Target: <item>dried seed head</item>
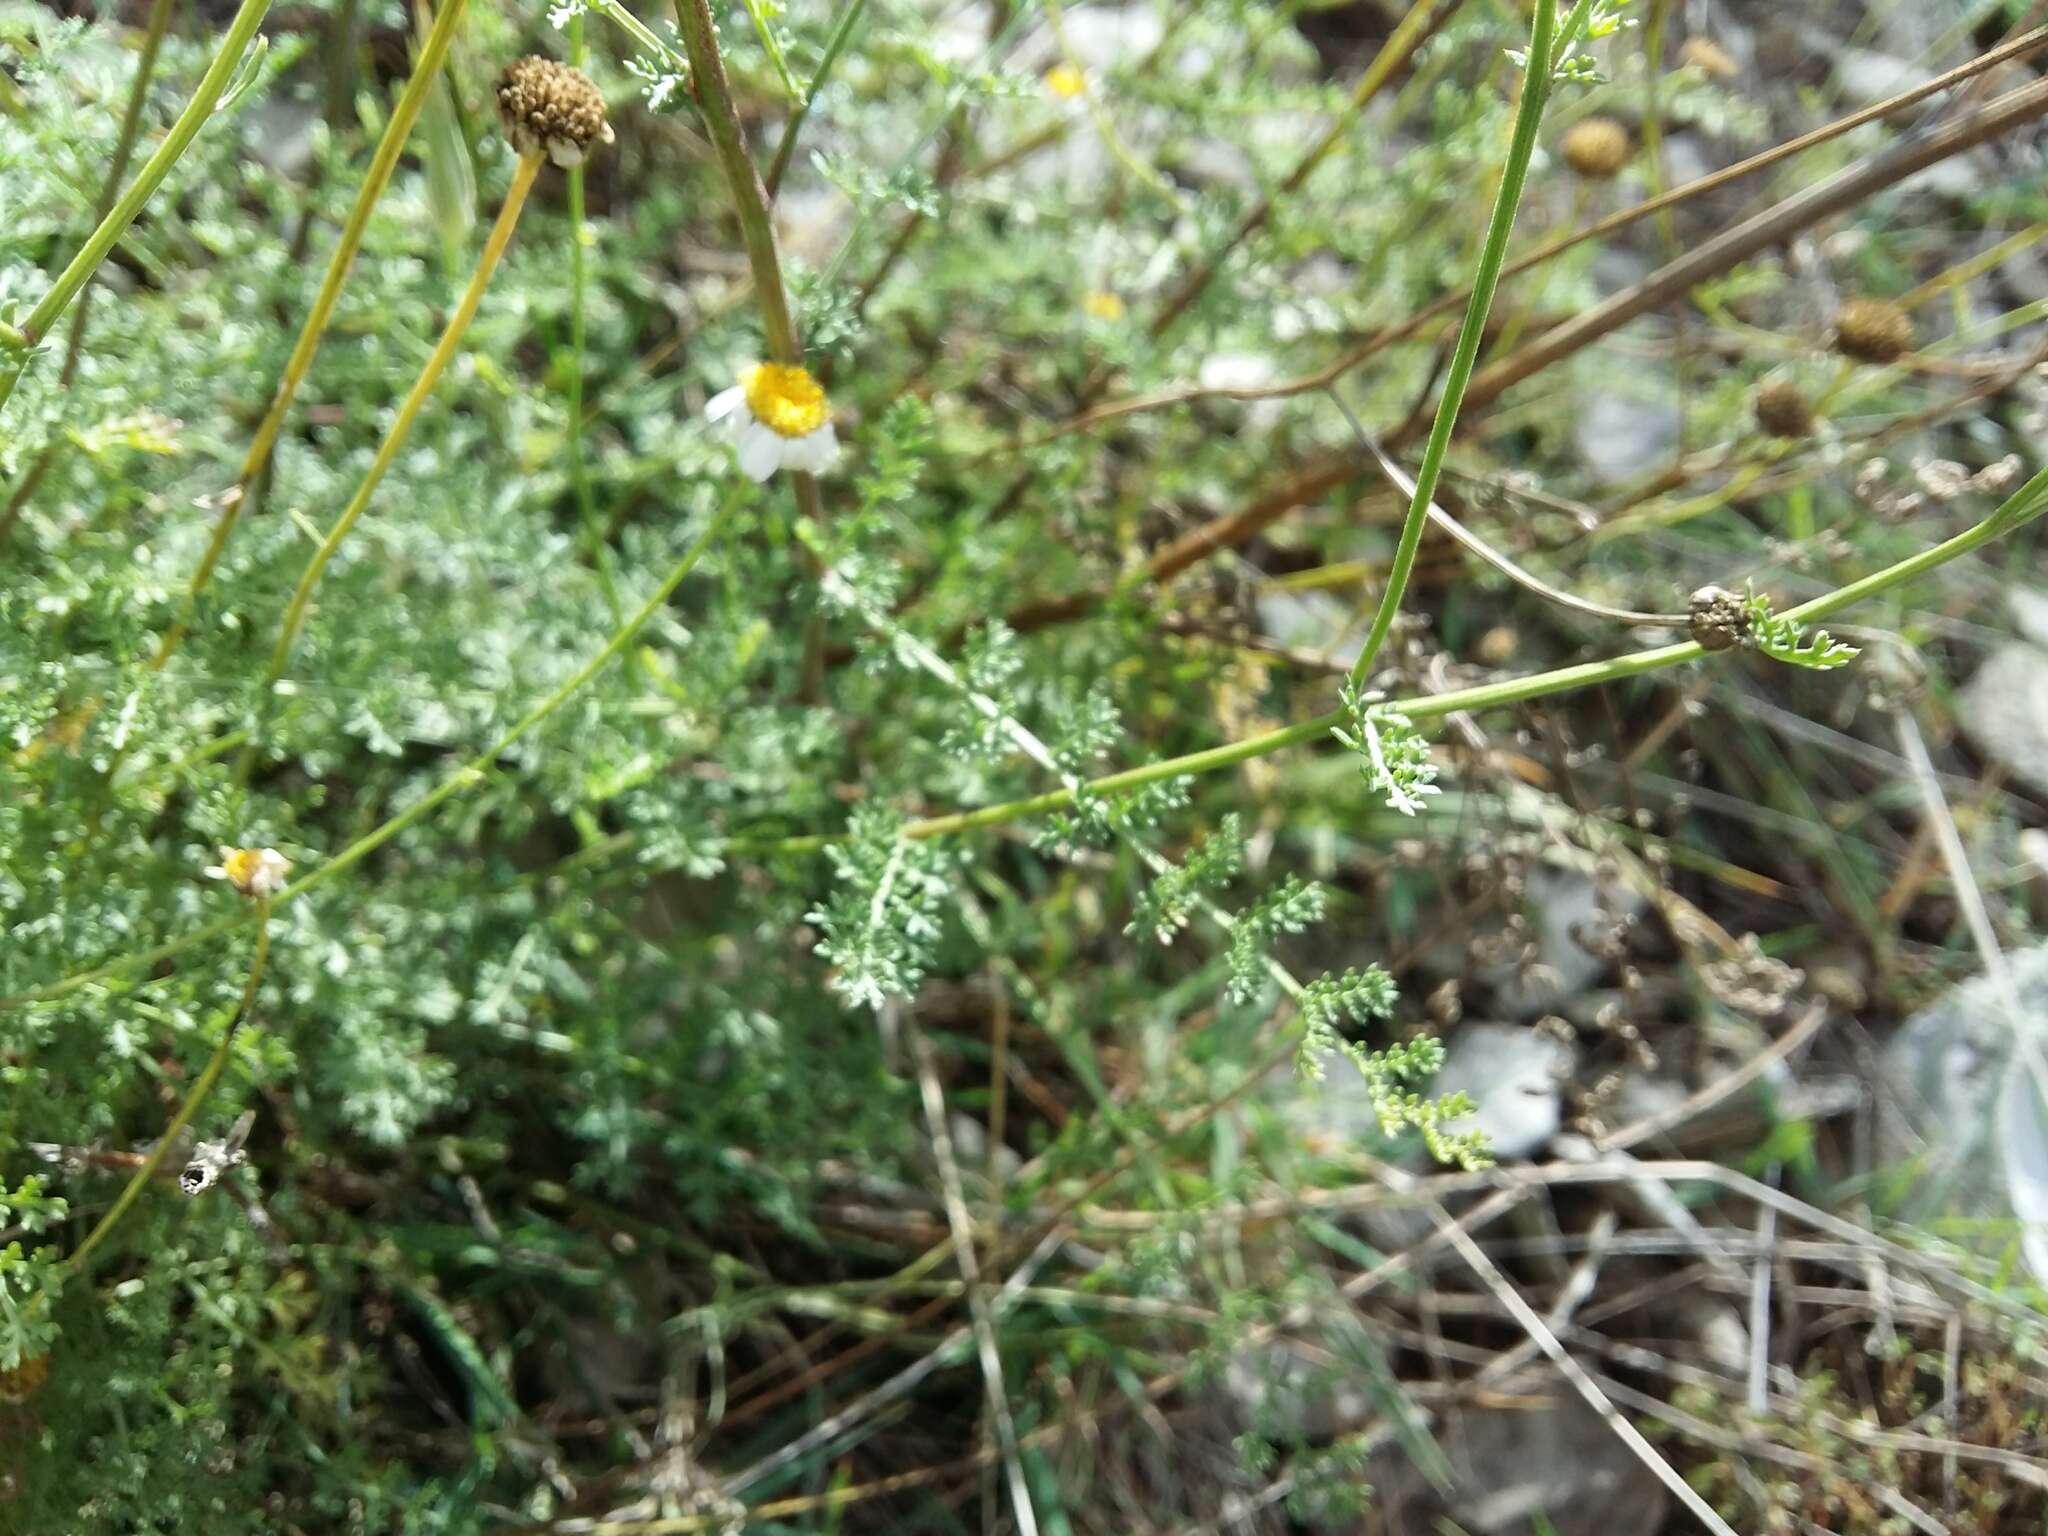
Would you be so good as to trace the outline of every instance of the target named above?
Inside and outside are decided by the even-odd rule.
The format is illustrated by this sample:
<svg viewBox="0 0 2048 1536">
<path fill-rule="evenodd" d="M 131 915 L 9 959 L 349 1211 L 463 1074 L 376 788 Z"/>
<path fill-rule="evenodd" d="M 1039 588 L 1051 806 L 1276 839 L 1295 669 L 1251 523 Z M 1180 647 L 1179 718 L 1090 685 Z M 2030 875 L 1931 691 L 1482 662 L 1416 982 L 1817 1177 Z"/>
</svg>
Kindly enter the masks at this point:
<svg viewBox="0 0 2048 1536">
<path fill-rule="evenodd" d="M 1604 180 L 1612 178 L 1626 165 L 1632 152 L 1632 144 L 1627 129 L 1619 122 L 1609 117 L 1592 117 L 1579 122 L 1565 134 L 1561 146 L 1563 157 L 1572 170 L 1583 178 Z"/>
<path fill-rule="evenodd" d="M 1811 434 L 1815 425 L 1813 411 L 1803 391 L 1791 380 L 1777 379 L 1760 383 L 1754 391 L 1752 406 L 1757 423 L 1767 434 L 1782 438 L 1800 438 Z"/>
<path fill-rule="evenodd" d="M 1696 36 L 1687 39 L 1680 49 L 1681 61 L 1698 69 L 1708 77 L 1719 80 L 1734 79 L 1741 70 L 1735 59 L 1717 43 L 1703 36 Z"/>
<path fill-rule="evenodd" d="M 1723 651 L 1738 645 L 1747 635 L 1749 624 L 1747 606 L 1740 596 L 1721 587 L 1710 585 L 1695 590 L 1689 601 L 1690 631 L 1693 639 L 1708 651 Z"/>
<path fill-rule="evenodd" d="M 1880 365 L 1894 362 L 1913 349 L 1915 339 L 1911 318 L 1896 305 L 1878 300 L 1856 299 L 1843 304 L 1836 321 L 1836 347 L 1843 354 L 1856 360 Z"/>
<path fill-rule="evenodd" d="M 547 154 L 558 166 L 571 167 L 581 164 L 592 146 L 613 143 L 614 133 L 607 121 L 604 100 L 592 81 L 582 71 L 540 56 L 527 56 L 506 67 L 495 88 L 500 119 L 509 140 L 521 155 Z"/>
</svg>

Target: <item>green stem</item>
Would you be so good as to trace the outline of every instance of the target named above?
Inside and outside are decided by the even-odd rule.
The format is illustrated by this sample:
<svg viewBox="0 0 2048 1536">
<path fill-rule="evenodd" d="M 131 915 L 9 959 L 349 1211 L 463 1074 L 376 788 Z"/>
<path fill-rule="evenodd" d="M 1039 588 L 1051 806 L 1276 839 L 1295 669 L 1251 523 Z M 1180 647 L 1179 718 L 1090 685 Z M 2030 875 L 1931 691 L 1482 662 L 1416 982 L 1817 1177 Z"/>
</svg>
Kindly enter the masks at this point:
<svg viewBox="0 0 2048 1536">
<path fill-rule="evenodd" d="M 468 0 L 444 0 L 407 84 L 397 101 L 333 251 L 321 285 L 289 357 L 271 403 L 238 472 L 236 485 L 223 500 L 213 534 L 189 585 L 188 596 L 194 600 L 206 589 L 244 504 L 269 460 L 287 413 L 319 347 L 375 207 L 391 177 L 411 131 L 447 55 Z M 153 665 L 162 666 L 177 642 L 169 635 Z"/>
<path fill-rule="evenodd" d="M 268 922 L 271 904 L 269 897 L 256 897 L 251 918 L 257 929 L 254 954 L 240 998 L 216 1049 L 181 1107 L 108 1211 L 68 1259 L 70 1270 L 81 1274 L 91 1253 L 109 1234 L 159 1172 L 173 1146 L 207 1100 L 222 1075 L 235 1040 L 253 1005 L 265 968 L 269 946 Z"/>
<path fill-rule="evenodd" d="M 547 718 L 629 646 L 670 597 L 735 514 L 752 485 L 739 480 L 707 526 L 642 606 L 614 632 L 606 644 L 582 667 L 541 700 L 498 740 L 464 764 L 427 794 L 276 895 L 271 904 L 281 906 L 333 880 L 465 788 L 480 784 L 500 757 Z M 50 1000 L 101 980 L 142 967 L 150 967 L 235 930 L 252 919 L 247 915 L 235 915 L 18 996 L 0 999 L 0 1009 Z"/>
<path fill-rule="evenodd" d="M 541 155 L 522 155 L 499 213 L 470 280 L 439 341 L 421 369 L 358 488 L 308 564 L 288 606 L 264 679 L 266 687 L 280 680 L 303 622 L 314 590 L 339 545 L 366 508 L 370 498 L 402 448 L 419 413 L 463 339 L 498 262 L 507 248 L 534 180 L 545 160 Z"/>
<path fill-rule="evenodd" d="M 172 0 L 154 0 L 114 153 L 94 215 L 100 219 L 106 218 L 130 162 L 172 9 Z M 80 291 L 67 336 L 65 359 L 59 375 L 59 384 L 68 386 L 75 378 L 89 316 L 92 288 L 89 281 Z"/>
<path fill-rule="evenodd" d="M 776 364 L 803 366 L 802 342 L 788 301 L 767 194 L 746 149 L 743 127 L 733 101 L 707 0 L 675 0 L 680 31 L 690 63 L 690 82 L 729 189 L 748 256 L 768 355 Z M 824 627 L 821 615 L 813 615 L 802 627 L 798 699 L 813 704 L 822 696 L 824 673 Z M 817 480 L 807 472 L 794 472 L 790 478 L 799 519 L 822 526 L 824 514 Z M 815 571 L 816 560 L 805 551 L 800 557 Z"/>
<path fill-rule="evenodd" d="M 1698 643 L 1688 641 L 1451 692 L 1394 700 L 1384 707 L 1415 720 L 1493 709 L 1654 672 L 1708 655 Z M 1802 622 L 1817 620 L 1896 587 L 2014 531 L 2048 511 L 2048 468 L 2042 469 L 1984 521 L 1940 544 L 1785 612 L 1782 617 Z M 1345 710 L 1336 710 L 1271 732 L 1098 778 L 1081 787 L 1090 795 L 1116 794 L 1165 779 L 1204 773 L 1322 739 L 1349 717 Z M 992 806 L 909 822 L 902 828 L 905 837 L 928 838 L 995 825 L 1064 808 L 1073 802 L 1074 791 L 1063 789 Z M 758 842 L 738 840 L 728 845 L 729 852 L 763 854 L 816 852 L 837 838 L 813 835 Z"/>
<path fill-rule="evenodd" d="M 21 325 L 16 334 L 23 345 L 32 346 L 45 337 L 139 213 L 202 128 L 240 64 L 269 7 L 270 0 L 243 0 L 214 58 L 190 100 L 155 153 Z M 10 345 L 0 351 L 0 407 L 4 407 L 29 359 L 23 349 Z"/>
<path fill-rule="evenodd" d="M 1362 686 L 1397 616 L 1428 519 L 1428 511 L 1481 342 L 1484 325 L 1499 279 L 1550 84 L 1556 17 L 1556 0 L 1537 0 L 1530 43 L 1509 151 L 1485 236 L 1469 299 L 1431 432 L 1416 474 L 1416 483 L 1380 604 L 1351 675 L 1354 686 Z"/>
<path fill-rule="evenodd" d="M 621 612 L 608 549 L 588 473 L 584 439 L 584 409 L 587 331 L 586 172 L 581 162 L 567 170 L 568 205 L 571 225 L 571 365 L 567 388 L 567 447 L 572 492 L 577 506 L 588 558 L 592 561 L 614 623 L 620 619 Z M 568 39 L 571 66 L 582 68 L 586 58 L 583 15 L 579 12 L 569 20 Z"/>
<path fill-rule="evenodd" d="M 850 38 L 854 27 L 866 7 L 867 0 L 848 0 L 841 10 L 826 44 L 817 69 L 784 127 L 765 182 L 766 196 L 771 199 L 776 196 L 791 161 L 799 134 L 819 93 Z"/>
<path fill-rule="evenodd" d="M 789 306 L 766 192 L 747 152 L 742 124 L 735 107 L 716 36 L 716 28 L 706 0 L 675 0 L 680 30 L 690 65 L 690 82 L 734 204 L 753 277 L 770 360 L 780 364 L 801 366 L 803 359 L 800 338 Z"/>
<path fill-rule="evenodd" d="M 128 100 L 112 157 L 94 213 L 96 221 L 107 217 L 130 162 L 172 9 L 172 0 L 153 0 Z M 8 543 L 13 526 L 48 473 L 66 449 L 67 439 L 58 435 L 50 439 L 20 477 L 0 513 L 0 547 Z M 79 292 L 68 329 L 64 359 L 59 375 L 60 390 L 73 383 L 82 354 L 93 290 L 90 280 Z"/>
<path fill-rule="evenodd" d="M 590 0 L 589 9 L 605 16 L 626 32 L 649 55 L 660 62 L 676 75 L 688 75 L 690 62 L 640 21 L 617 0 Z"/>
</svg>

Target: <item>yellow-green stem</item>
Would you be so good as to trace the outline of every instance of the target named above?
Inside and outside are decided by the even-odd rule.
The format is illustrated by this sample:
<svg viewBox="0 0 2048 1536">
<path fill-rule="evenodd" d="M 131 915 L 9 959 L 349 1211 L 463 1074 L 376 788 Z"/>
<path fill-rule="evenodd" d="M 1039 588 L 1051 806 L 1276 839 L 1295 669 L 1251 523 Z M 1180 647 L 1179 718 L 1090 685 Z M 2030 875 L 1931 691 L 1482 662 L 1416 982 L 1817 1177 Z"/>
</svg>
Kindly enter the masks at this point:
<svg viewBox="0 0 2048 1536">
<path fill-rule="evenodd" d="M 1709 655 L 1700 644 L 1688 641 L 1460 690 L 1394 700 L 1386 708 L 1416 721 L 1502 707 L 1653 672 Z M 2048 512 L 2048 468 L 2042 469 L 1983 521 L 1938 545 L 1784 612 L 1783 617 L 1800 622 L 1817 620 L 1900 585 L 2014 531 Z M 1328 739 L 1332 728 L 1348 721 L 1348 712 L 1340 709 L 1260 735 L 1094 779 L 1080 787 L 1090 795 L 1112 795 L 1166 779 L 1209 772 L 1295 746 Z M 1029 798 L 905 823 L 901 834 L 911 838 L 928 838 L 993 826 L 1059 809 L 1073 803 L 1074 791 L 1062 788 Z M 740 839 L 727 847 L 734 854 L 814 853 L 837 839 L 812 835 L 754 842 Z"/>
<path fill-rule="evenodd" d="M 321 575 L 402 448 L 417 417 L 461 343 L 493 273 L 512 236 L 528 194 L 545 156 L 521 156 L 497 219 L 489 235 L 471 279 L 434 350 L 421 369 L 359 487 L 311 559 L 288 606 L 265 677 L 266 684 L 273 684 L 282 676 Z"/>
<path fill-rule="evenodd" d="M 155 67 L 172 9 L 172 0 L 154 0 L 116 146 L 95 211 L 95 219 L 104 219 L 110 210 L 132 156 Z M 18 480 L 0 514 L 0 545 L 5 545 L 20 514 L 66 446 L 66 439 L 61 436 L 51 438 Z M 59 376 L 60 388 L 68 387 L 75 378 L 83 346 L 92 290 L 89 281 L 79 294 L 68 331 L 64 360 Z"/>
<path fill-rule="evenodd" d="M 255 897 L 253 904 L 257 931 L 251 964 L 240 998 L 218 1046 L 182 1106 L 106 1213 L 68 1260 L 70 1269 L 81 1273 L 91 1252 L 100 1245 L 160 1171 L 173 1146 L 196 1117 L 220 1079 L 241 1026 L 248 1018 L 261 982 L 268 956 L 270 901 L 268 897 Z"/>
<path fill-rule="evenodd" d="M 1472 375 L 1486 320 L 1505 260 L 1506 249 L 1525 182 L 1551 80 L 1557 0 L 1536 0 L 1529 50 L 1509 150 L 1482 247 L 1465 316 L 1447 372 L 1433 427 L 1415 476 L 1415 488 L 1378 609 L 1351 674 L 1354 685 L 1363 686 L 1398 613 L 1428 519 L 1428 512 L 1459 410 Z"/>
<path fill-rule="evenodd" d="M 690 83 L 733 202 L 754 281 L 769 360 L 786 365 L 801 365 L 803 357 L 800 339 L 788 301 L 766 192 L 745 147 L 743 127 L 735 106 L 717 40 L 715 23 L 705 0 L 675 0 L 680 31 L 690 66 Z"/>
<path fill-rule="evenodd" d="M 375 206 L 391 177 L 412 128 L 447 55 L 468 0 L 444 0 L 410 78 L 397 101 L 339 237 L 321 285 L 283 371 L 276 392 L 238 471 L 236 483 L 223 499 L 212 536 L 188 587 L 188 596 L 195 600 L 207 587 L 248 496 L 269 461 L 286 416 L 323 337 Z M 168 634 L 152 665 L 161 667 L 175 648 L 182 627 Z"/>
<path fill-rule="evenodd" d="M 675 0 L 679 26 L 690 67 L 690 82 L 734 204 L 753 277 L 766 348 L 772 362 L 797 366 L 804 364 L 801 341 L 787 297 L 767 194 L 748 154 L 743 127 L 733 101 L 707 0 Z M 821 695 L 824 672 L 824 636 L 822 620 L 814 616 L 803 628 L 799 697 L 812 703 Z M 817 525 L 823 521 L 823 507 L 814 475 L 795 471 L 791 478 L 799 516 Z"/>
<path fill-rule="evenodd" d="M 800 100 L 785 124 L 765 182 L 766 196 L 772 200 L 777 194 L 791 162 L 799 135 L 815 101 L 851 36 L 868 0 L 848 0 L 841 10 L 821 56 L 818 67 L 805 89 Z"/>
<path fill-rule="evenodd" d="M 29 360 L 28 350 L 45 338 L 204 126 L 242 60 L 269 7 L 270 0 L 243 0 L 202 80 L 162 143 L 146 162 L 134 182 L 112 208 L 27 317 L 0 338 L 0 407 L 4 407 Z"/>
<path fill-rule="evenodd" d="M 95 212 L 96 219 L 104 219 L 110 210 L 131 159 L 155 69 L 172 10 L 172 0 L 153 0 L 135 73 L 115 149 Z M 61 385 L 69 385 L 75 377 L 90 311 L 92 286 L 89 280 L 79 291 L 68 332 L 64 361 L 58 378 Z"/>
</svg>

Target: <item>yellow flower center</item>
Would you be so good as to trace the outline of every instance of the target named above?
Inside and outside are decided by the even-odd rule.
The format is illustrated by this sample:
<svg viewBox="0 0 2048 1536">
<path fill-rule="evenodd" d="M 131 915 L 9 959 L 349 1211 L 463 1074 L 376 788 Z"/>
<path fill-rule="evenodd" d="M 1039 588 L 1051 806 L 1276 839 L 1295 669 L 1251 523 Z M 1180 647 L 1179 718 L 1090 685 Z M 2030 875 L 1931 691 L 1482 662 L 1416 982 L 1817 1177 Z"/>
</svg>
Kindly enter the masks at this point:
<svg viewBox="0 0 2048 1536">
<path fill-rule="evenodd" d="M 256 876 L 260 863 L 259 850 L 237 847 L 223 858 L 222 867 L 230 882 L 239 888 L 247 887 Z"/>
<path fill-rule="evenodd" d="M 1113 321 L 1121 319 L 1125 312 L 1124 303 L 1117 294 L 1103 290 L 1089 292 L 1084 302 L 1085 311 L 1096 320 Z"/>
<path fill-rule="evenodd" d="M 1081 70 L 1070 64 L 1062 63 L 1049 70 L 1044 77 L 1044 84 L 1051 93 L 1061 99 L 1072 99 L 1082 94 L 1086 87 L 1086 78 Z"/>
<path fill-rule="evenodd" d="M 804 367 L 791 365 L 763 364 L 750 369 L 742 378 L 747 405 L 754 418 L 781 436 L 795 438 L 805 436 L 823 426 L 829 417 L 829 405 L 823 389 Z"/>
</svg>

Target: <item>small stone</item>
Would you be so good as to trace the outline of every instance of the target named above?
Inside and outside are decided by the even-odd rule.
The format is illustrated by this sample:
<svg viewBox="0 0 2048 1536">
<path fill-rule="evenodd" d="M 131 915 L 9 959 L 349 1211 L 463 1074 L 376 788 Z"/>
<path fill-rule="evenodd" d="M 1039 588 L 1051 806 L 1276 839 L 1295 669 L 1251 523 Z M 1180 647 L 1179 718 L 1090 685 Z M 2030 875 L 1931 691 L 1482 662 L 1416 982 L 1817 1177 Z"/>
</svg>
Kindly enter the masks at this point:
<svg viewBox="0 0 2048 1536">
<path fill-rule="evenodd" d="M 1709 651 L 1724 651 L 1740 644 L 1748 635 L 1749 621 L 1747 605 L 1739 595 L 1717 586 L 1702 586 L 1692 594 L 1689 603 L 1691 635 L 1694 640 Z"/>
<path fill-rule="evenodd" d="M 1760 428 L 1771 436 L 1790 439 L 1806 437 L 1813 431 L 1815 420 L 1811 406 L 1804 392 L 1791 380 L 1777 379 L 1763 382 L 1756 387 L 1752 400 L 1753 413 Z"/>
<path fill-rule="evenodd" d="M 587 75 L 574 68 L 535 54 L 509 64 L 497 82 L 496 96 L 500 119 L 509 140 L 523 157 L 545 153 L 560 167 L 581 165 L 592 146 L 612 143 L 615 136 L 607 120 L 604 98 Z"/>
<path fill-rule="evenodd" d="M 1859 361 L 1880 365 L 1893 363 L 1913 349 L 1915 338 L 1910 316 L 1896 305 L 1879 300 L 1855 299 L 1844 304 L 1836 318 L 1836 348 L 1844 355 Z"/>
<path fill-rule="evenodd" d="M 1632 152 L 1632 143 L 1627 130 L 1619 121 L 1608 117 L 1590 117 L 1576 124 L 1565 134 L 1561 146 L 1563 157 L 1572 170 L 1581 177 L 1597 180 L 1611 179 L 1627 164 Z"/>
<path fill-rule="evenodd" d="M 1956 710 L 1963 732 L 1983 755 L 2005 765 L 2017 780 L 2036 793 L 2048 793 L 2048 651 L 2016 640 L 1995 648 L 1957 695 Z"/>
<path fill-rule="evenodd" d="M 1444 1067 L 1428 1085 L 1430 1095 L 1468 1094 L 1476 1106 L 1474 1115 L 1449 1123 L 1448 1129 L 1461 1132 L 1477 1128 L 1485 1134 L 1490 1151 L 1503 1162 L 1527 1157 L 1541 1149 L 1562 1126 L 1562 1084 L 1573 1068 L 1575 1054 L 1571 1046 L 1532 1028 L 1475 1022 L 1460 1029 L 1448 1046 Z"/>
</svg>

